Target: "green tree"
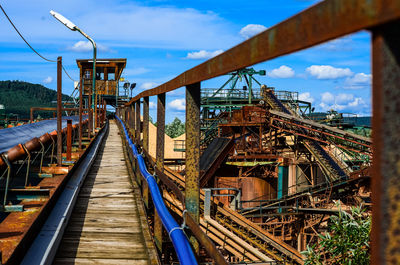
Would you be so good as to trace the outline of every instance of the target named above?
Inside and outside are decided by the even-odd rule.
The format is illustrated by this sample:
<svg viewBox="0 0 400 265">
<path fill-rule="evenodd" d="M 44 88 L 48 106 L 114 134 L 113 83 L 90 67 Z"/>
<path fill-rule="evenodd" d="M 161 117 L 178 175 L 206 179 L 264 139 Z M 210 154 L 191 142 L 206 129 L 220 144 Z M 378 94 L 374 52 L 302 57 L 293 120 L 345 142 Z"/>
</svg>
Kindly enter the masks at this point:
<svg viewBox="0 0 400 265">
<path fill-rule="evenodd" d="M 328 232 L 320 236 L 319 234 L 320 240 L 318 245 L 311 246 L 307 246 L 307 250 L 301 253 L 307 257 L 305 265 L 339 264 L 352 265 L 365 265 L 370 264 L 370 256 L 369 252 L 370 248 L 369 242 L 369 238 L 371 227 L 371 217 L 366 215 L 364 210 L 360 207 L 353 207 L 350 214 L 343 211 L 339 212 L 338 216 L 331 216 Z"/>
<path fill-rule="evenodd" d="M 179 118 L 175 117 L 175 119 L 170 123 L 165 126 L 165 133 L 172 138 L 178 137 L 184 133 L 185 133 L 185 123 L 182 122 Z"/>
</svg>

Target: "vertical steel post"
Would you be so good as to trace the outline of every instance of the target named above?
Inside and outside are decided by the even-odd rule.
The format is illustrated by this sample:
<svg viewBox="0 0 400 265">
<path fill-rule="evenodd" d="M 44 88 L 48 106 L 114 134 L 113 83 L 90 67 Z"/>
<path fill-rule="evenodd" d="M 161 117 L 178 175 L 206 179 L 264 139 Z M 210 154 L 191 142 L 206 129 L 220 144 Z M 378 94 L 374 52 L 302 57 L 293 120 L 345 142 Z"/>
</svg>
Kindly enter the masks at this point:
<svg viewBox="0 0 400 265">
<path fill-rule="evenodd" d="M 187 210 L 196 222 L 199 223 L 199 215 L 200 189 L 199 185 L 200 171 L 200 83 L 196 83 L 191 85 L 186 86 L 186 142 L 186 162 L 185 169 L 186 173 L 185 182 L 185 205 Z M 200 249 L 198 243 L 193 236 L 190 240 L 196 252 Z"/>
<path fill-rule="evenodd" d="M 132 124 L 130 130 L 131 135 L 133 139 L 132 139 L 134 143 L 135 141 L 135 135 L 136 123 L 136 119 L 134 114 L 136 113 L 135 106 L 137 104 L 133 103 L 130 106 L 132 114 L 132 121 L 131 119 Z"/>
<path fill-rule="evenodd" d="M 88 113 L 89 117 L 89 121 L 88 136 L 88 137 L 90 141 L 91 137 L 93 130 L 93 112 L 92 112 L 93 110 L 90 106 L 89 109 Z M 91 106 L 92 102 L 91 103 L 92 99 L 91 94 L 92 93 L 90 89 L 89 92 L 90 90 L 88 97 L 88 105 Z"/>
<path fill-rule="evenodd" d="M 67 122 L 67 136 L 66 156 L 66 161 L 71 161 L 71 157 L 72 143 L 72 120 L 68 119 Z"/>
<path fill-rule="evenodd" d="M 60 166 L 62 165 L 62 57 L 58 57 L 57 60 L 57 165 Z"/>
<path fill-rule="evenodd" d="M 149 151 L 149 97 L 144 97 L 143 104 L 143 147 L 148 153 Z"/>
<path fill-rule="evenodd" d="M 80 72 L 79 95 L 79 147 L 80 151 L 82 148 L 82 144 L 83 130 L 82 125 L 83 127 L 82 121 L 83 103 L 83 91 L 82 93 L 83 85 L 83 81 L 82 83 L 83 78 L 82 73 L 82 68 L 80 68 Z"/>
<path fill-rule="evenodd" d="M 372 218 L 371 249 L 372 253 L 371 258 L 371 264 L 398 264 L 400 257 L 400 177 L 400 155 L 399 151 L 400 135 L 400 121 L 399 117 L 400 95 L 400 21 L 396 21 L 376 28 L 372 30 L 372 59 L 373 81 L 373 112 L 372 121 L 373 129 L 372 133 L 373 141 L 372 191 L 373 211 Z"/>
<path fill-rule="evenodd" d="M 140 124 L 141 126 L 140 109 L 140 100 L 139 98 L 136 102 L 136 125 L 135 140 L 136 144 L 140 145 L 140 133 L 141 129 Z"/>
<path fill-rule="evenodd" d="M 162 93 L 157 96 L 157 131 L 156 154 L 156 166 L 162 173 L 164 170 L 164 157 L 165 135 L 165 102 L 166 94 Z M 155 243 L 158 248 L 162 253 L 163 233 L 163 228 L 161 220 L 156 211 L 154 211 L 154 225 Z"/>
</svg>

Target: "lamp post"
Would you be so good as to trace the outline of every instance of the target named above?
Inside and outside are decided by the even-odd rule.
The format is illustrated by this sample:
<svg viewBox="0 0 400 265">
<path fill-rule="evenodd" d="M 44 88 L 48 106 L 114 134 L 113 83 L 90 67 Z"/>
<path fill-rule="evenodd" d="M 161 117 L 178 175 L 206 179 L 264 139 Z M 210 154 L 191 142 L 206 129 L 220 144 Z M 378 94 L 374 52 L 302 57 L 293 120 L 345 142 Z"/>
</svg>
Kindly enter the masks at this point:
<svg viewBox="0 0 400 265">
<path fill-rule="evenodd" d="M 96 72 L 96 55 L 97 53 L 96 44 L 93 39 L 84 32 L 79 28 L 72 22 L 60 14 L 52 10 L 50 12 L 51 15 L 63 24 L 68 28 L 73 31 L 77 31 L 90 41 L 93 46 L 93 61 L 92 82 L 92 102 L 91 106 L 93 113 L 91 114 L 95 115 L 94 111 L 95 109 L 95 105 L 94 107 L 95 102 L 95 98 Z M 94 117 L 92 117 L 92 122 L 94 122 Z M 92 124 L 92 129 L 94 128 L 94 124 Z"/>
</svg>

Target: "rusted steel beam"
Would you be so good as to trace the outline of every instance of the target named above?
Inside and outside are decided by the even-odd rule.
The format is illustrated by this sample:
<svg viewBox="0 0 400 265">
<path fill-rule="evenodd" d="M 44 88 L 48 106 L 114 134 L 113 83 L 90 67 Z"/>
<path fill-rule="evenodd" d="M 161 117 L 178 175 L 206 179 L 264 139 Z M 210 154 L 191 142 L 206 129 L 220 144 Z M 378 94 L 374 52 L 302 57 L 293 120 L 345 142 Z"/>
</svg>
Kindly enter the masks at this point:
<svg viewBox="0 0 400 265">
<path fill-rule="evenodd" d="M 66 148 L 66 161 L 71 161 L 72 143 L 72 120 L 68 119 L 67 122 L 67 128 L 66 143 L 67 141 Z"/>
<path fill-rule="evenodd" d="M 156 168 L 163 172 L 164 169 L 164 163 L 165 129 L 165 103 L 166 95 L 167 94 L 163 93 L 157 96 L 157 129 L 156 152 Z M 158 249 L 162 252 L 163 232 L 163 228 L 161 220 L 156 210 L 154 210 L 154 224 L 155 242 Z"/>
<path fill-rule="evenodd" d="M 373 137 L 372 192 L 373 209 L 372 220 L 371 247 L 372 251 L 371 264 L 398 264 L 400 257 L 400 198 L 399 194 L 400 186 L 400 155 L 399 151 L 400 135 L 400 119 L 398 118 L 400 102 L 400 21 L 398 21 L 373 29 L 372 48 L 373 94 L 373 110 L 372 121 L 373 129 L 372 133 Z M 399 1 L 395 2 L 400 6 Z"/>
<path fill-rule="evenodd" d="M 83 111 L 83 91 L 82 93 L 83 84 L 82 79 L 83 81 L 82 74 L 82 70 L 80 67 L 80 76 L 79 93 L 79 148 L 81 151 L 82 147 L 83 129 L 82 119 Z"/>
<path fill-rule="evenodd" d="M 251 38 L 223 53 L 185 72 L 171 80 L 155 88 L 144 91 L 136 96 L 127 104 L 131 104 L 140 98 L 168 92 L 180 87 L 206 80 L 236 70 L 284 55 L 298 51 L 333 39 L 368 28 L 382 24 L 400 18 L 400 5 L 398 1 L 390 0 L 327 0 L 321 2 Z"/>
<path fill-rule="evenodd" d="M 57 60 L 57 165 L 60 166 L 62 165 L 62 57 L 58 57 Z"/>
<path fill-rule="evenodd" d="M 186 159 L 185 170 L 186 174 L 185 179 L 185 204 L 186 208 L 197 224 L 199 222 L 200 192 L 199 180 L 200 178 L 200 83 L 196 83 L 191 85 L 186 86 L 186 124 L 185 122 L 186 130 L 186 154 L 185 152 Z M 192 244 L 198 253 L 198 244 L 192 237 L 191 240 Z"/>
<path fill-rule="evenodd" d="M 187 213 L 185 217 L 186 219 L 186 223 L 196 238 L 205 249 L 211 258 L 219 265 L 228 264 L 222 255 L 217 249 L 214 244 L 211 240 L 201 229 L 198 223 Z M 155 170 L 157 175 L 164 185 L 166 185 L 179 200 L 184 205 L 185 199 L 183 194 L 176 184 L 166 175 L 160 170 L 157 167 Z M 146 155 L 147 159 L 151 159 L 147 153 Z"/>
<path fill-rule="evenodd" d="M 145 97 L 143 101 L 143 148 L 147 151 L 149 151 L 149 111 L 149 97 Z"/>
<path fill-rule="evenodd" d="M 88 133 L 88 137 L 90 140 L 93 132 L 93 109 L 90 107 L 92 103 L 91 104 L 92 98 L 91 93 L 92 93 L 91 91 L 93 90 L 89 89 L 88 103 L 89 113 L 88 112 L 89 116 L 89 122 Z"/>
<path fill-rule="evenodd" d="M 135 142 L 138 144 L 140 144 L 140 137 L 141 127 L 140 108 L 140 100 L 138 100 L 135 105 L 136 105 L 135 109 L 136 113 L 136 119 L 135 124 L 136 126 L 135 131 L 136 129 L 135 138 Z"/>
</svg>

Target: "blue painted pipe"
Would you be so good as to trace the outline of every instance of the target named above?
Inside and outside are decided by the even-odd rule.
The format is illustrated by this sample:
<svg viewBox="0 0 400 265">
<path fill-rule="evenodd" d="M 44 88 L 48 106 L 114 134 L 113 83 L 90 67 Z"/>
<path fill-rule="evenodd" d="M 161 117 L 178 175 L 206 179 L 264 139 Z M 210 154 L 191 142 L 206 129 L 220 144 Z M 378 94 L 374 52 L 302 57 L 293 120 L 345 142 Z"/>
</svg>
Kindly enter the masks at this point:
<svg viewBox="0 0 400 265">
<path fill-rule="evenodd" d="M 128 139 L 128 143 L 134 155 L 138 162 L 141 174 L 146 179 L 151 195 L 154 204 L 156 208 L 158 214 L 173 243 L 176 252 L 179 260 L 182 265 L 191 265 L 198 264 L 196 260 L 188 239 L 180 228 L 180 227 L 169 212 L 163 201 L 163 199 L 154 176 L 148 172 L 142 155 L 138 153 L 137 149 L 129 137 L 128 132 L 123 122 L 120 118 L 116 116 L 117 120 L 120 122 L 123 127 L 126 139 Z"/>
</svg>

